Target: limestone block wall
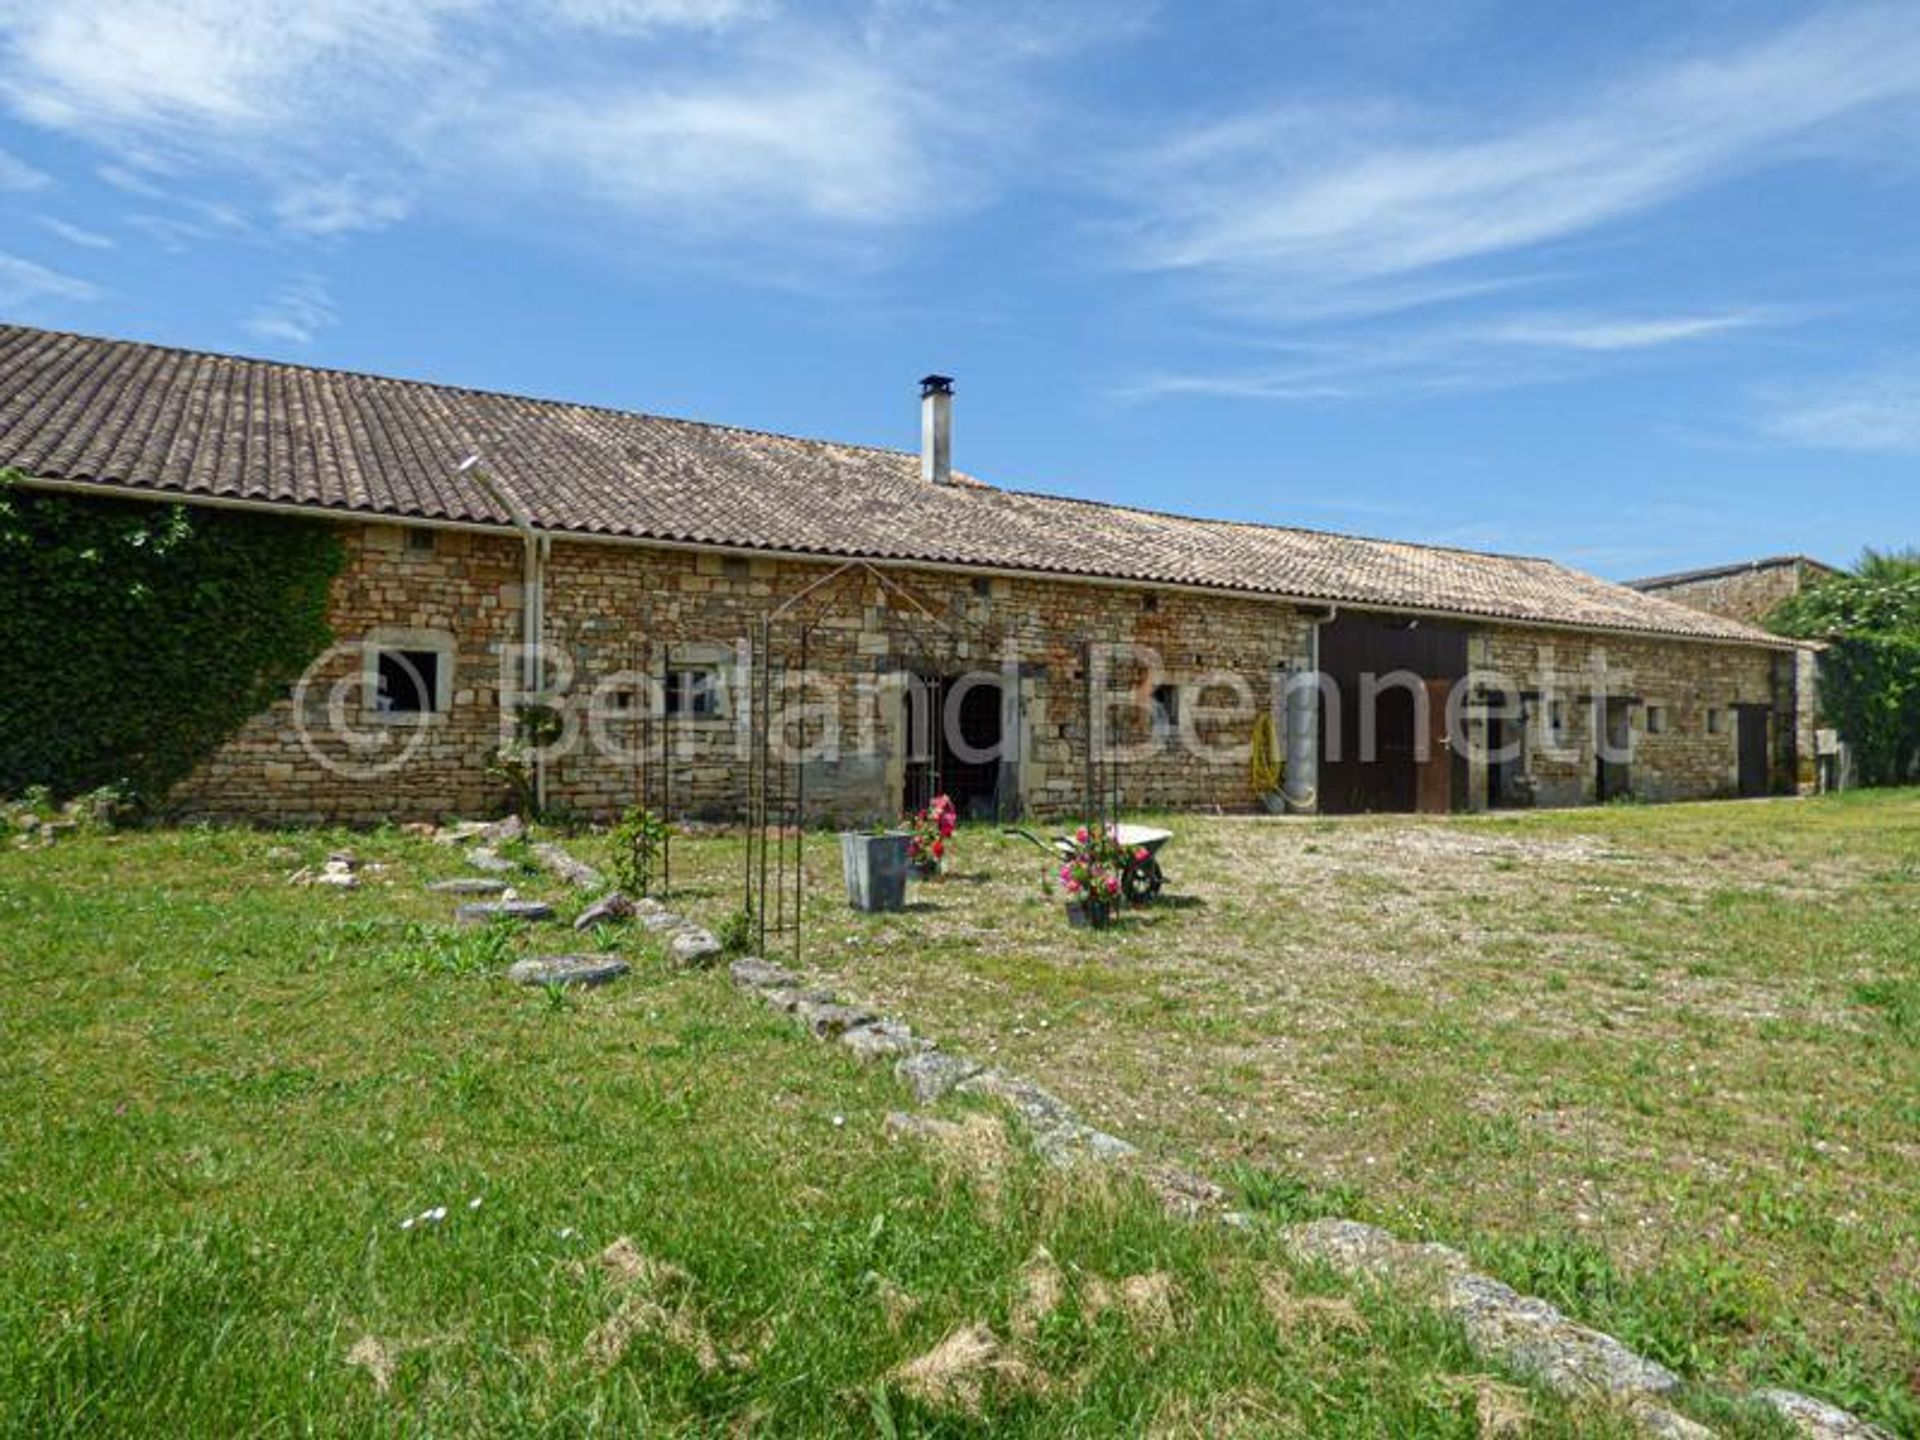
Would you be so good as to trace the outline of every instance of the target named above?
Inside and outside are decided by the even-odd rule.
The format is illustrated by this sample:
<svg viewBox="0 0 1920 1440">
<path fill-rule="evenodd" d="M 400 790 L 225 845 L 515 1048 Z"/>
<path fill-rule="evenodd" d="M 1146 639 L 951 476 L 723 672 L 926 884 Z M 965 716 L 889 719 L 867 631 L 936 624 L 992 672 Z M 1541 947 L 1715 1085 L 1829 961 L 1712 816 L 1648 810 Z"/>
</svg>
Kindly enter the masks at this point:
<svg viewBox="0 0 1920 1440">
<path fill-rule="evenodd" d="M 337 642 L 303 691 L 304 725 L 289 694 L 249 723 L 175 792 L 172 801 L 188 814 L 297 823 L 427 818 L 446 812 L 476 813 L 499 802 L 500 786 L 485 776 L 484 761 L 498 743 L 501 648 L 519 635 L 523 552 L 517 542 L 455 532 L 435 532 L 430 549 L 416 549 L 399 526 L 343 526 L 348 559 L 333 588 L 330 618 Z M 355 679 L 366 663 L 359 642 L 386 629 L 409 631 L 417 644 L 438 637 L 450 647 L 450 706 L 418 725 L 370 717 Z"/>
<path fill-rule="evenodd" d="M 647 767 L 659 768 L 660 722 L 647 720 L 668 669 L 691 664 L 720 667 L 719 713 L 667 724 L 676 814 L 734 816 L 745 801 L 760 618 L 780 609 L 771 660 L 786 681 L 770 713 L 794 715 L 790 739 L 817 742 L 831 729 L 839 744 L 806 764 L 809 815 L 874 821 L 894 815 L 903 795 L 908 745 L 903 675 L 984 672 L 1017 682 L 1019 735 L 1013 784 L 1029 813 L 1063 816 L 1079 809 L 1085 781 L 1088 644 L 1104 648 L 1109 701 L 1098 724 L 1123 753 L 1113 772 L 1128 806 L 1239 810 L 1253 808 L 1243 757 L 1256 712 L 1270 704 L 1273 676 L 1305 661 L 1307 629 L 1291 605 L 1249 598 L 926 571 L 851 571 L 822 586 L 836 565 L 555 540 L 546 567 L 547 684 L 569 723 L 569 739 L 548 765 L 548 803 L 579 814 L 607 815 L 650 793 Z M 517 537 L 343 526 L 349 561 L 335 585 L 331 618 L 339 645 L 306 687 L 253 720 L 175 795 L 187 813 L 289 821 L 410 819 L 497 809 L 506 791 L 486 770 L 505 733 L 502 698 L 517 689 L 523 547 Z M 363 641 L 443 646 L 450 675 L 447 710 L 418 723 L 370 716 L 352 681 L 367 663 Z M 1180 687 L 1179 720 L 1195 744 L 1151 742 L 1147 700 L 1156 682 Z M 1196 689 L 1204 675 L 1227 682 Z"/>
<path fill-rule="evenodd" d="M 1645 800 L 1693 799 L 1736 794 L 1738 777 L 1736 705 L 1780 705 L 1775 683 L 1776 653 L 1751 647 L 1652 639 L 1644 640 L 1489 626 L 1479 662 L 1541 698 L 1530 702 L 1523 771 L 1533 779 L 1538 804 L 1552 806 L 1591 803 L 1596 791 L 1594 705 L 1596 669 L 1606 676 L 1603 693 L 1639 700 L 1631 709 L 1631 791 Z M 1789 693 L 1784 713 L 1777 708 L 1770 727 L 1776 740 L 1802 723 Z M 1548 694 L 1561 702 L 1566 725 L 1557 738 L 1549 733 Z M 1664 714 L 1665 730 L 1651 731 L 1648 712 L 1657 706 Z M 1709 720 L 1712 711 L 1723 717 L 1718 732 Z"/>
<path fill-rule="evenodd" d="M 1786 563 L 1765 565 L 1660 586 L 1649 593 L 1703 612 L 1758 625 L 1781 602 L 1799 593 L 1809 582 L 1828 571 L 1799 560 Z"/>
<path fill-rule="evenodd" d="M 836 741 L 804 763 L 809 818 L 871 821 L 893 817 L 903 801 L 909 746 L 904 676 L 985 672 L 1018 688 L 1002 715 L 1019 723 L 1009 787 L 1028 814 L 1072 816 L 1086 786 L 1088 664 L 1105 665 L 1107 702 L 1097 723 L 1121 757 L 1112 772 L 1128 807 L 1252 810 L 1244 753 L 1256 714 L 1277 704 L 1275 679 L 1309 662 L 1309 624 L 1291 604 L 1252 598 L 1048 580 L 857 568 L 828 583 L 835 564 L 554 540 L 546 568 L 547 687 L 570 733 L 547 769 L 550 805 L 600 817 L 657 794 L 658 775 L 670 775 L 675 814 L 731 818 L 745 806 L 761 617 L 781 613 L 769 659 L 785 681 L 769 713 L 786 716 L 792 742 Z M 503 699 L 518 693 L 524 551 L 517 537 L 356 525 L 342 528 L 349 559 L 333 590 L 332 620 L 338 643 L 303 686 L 254 719 L 175 794 L 186 813 L 292 822 L 415 819 L 498 810 L 507 792 L 487 766 L 510 729 Z M 1780 757 L 1811 720 L 1798 660 L 1756 648 L 1486 626 L 1471 637 L 1472 664 L 1563 700 L 1564 730 L 1548 735 L 1545 704 L 1535 704 L 1523 768 L 1541 805 L 1579 804 L 1594 799 L 1593 667 L 1605 667 L 1608 693 L 1634 696 L 1632 792 L 1649 800 L 1731 794 L 1737 785 L 1737 704 L 1771 704 Z M 372 641 L 441 655 L 444 710 L 419 721 L 369 714 L 362 685 Z M 661 770 L 655 695 L 671 667 L 718 667 L 717 712 L 667 724 L 671 761 Z M 1180 737 L 1155 741 L 1146 704 L 1156 683 L 1176 686 Z M 1484 768 L 1468 784 L 1469 804 L 1485 803 Z M 1648 707 L 1664 709 L 1666 730 L 1649 731 Z"/>
</svg>

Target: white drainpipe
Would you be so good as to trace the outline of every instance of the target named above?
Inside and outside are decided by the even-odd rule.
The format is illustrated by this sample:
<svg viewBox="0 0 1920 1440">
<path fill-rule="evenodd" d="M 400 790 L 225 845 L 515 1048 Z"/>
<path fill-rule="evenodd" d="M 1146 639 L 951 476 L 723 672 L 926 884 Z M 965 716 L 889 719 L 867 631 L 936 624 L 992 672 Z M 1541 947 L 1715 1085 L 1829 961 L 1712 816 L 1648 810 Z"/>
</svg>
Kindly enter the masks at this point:
<svg viewBox="0 0 1920 1440">
<path fill-rule="evenodd" d="M 1297 812 L 1317 812 L 1319 799 L 1320 717 L 1320 627 L 1336 618 L 1338 606 L 1328 606 L 1325 614 L 1308 620 L 1308 684 L 1301 684 L 1296 676 L 1286 698 L 1285 794 L 1289 808 Z"/>
<path fill-rule="evenodd" d="M 509 485 L 479 468 L 480 454 L 476 451 L 456 467 L 458 473 L 469 475 L 508 514 L 515 529 L 521 534 L 525 545 L 522 608 L 522 690 L 525 695 L 541 694 L 544 682 L 545 566 L 552 545 L 549 537 L 542 535 Z M 537 806 L 544 811 L 547 805 L 547 769 L 544 745 L 535 751 L 535 793 Z"/>
</svg>

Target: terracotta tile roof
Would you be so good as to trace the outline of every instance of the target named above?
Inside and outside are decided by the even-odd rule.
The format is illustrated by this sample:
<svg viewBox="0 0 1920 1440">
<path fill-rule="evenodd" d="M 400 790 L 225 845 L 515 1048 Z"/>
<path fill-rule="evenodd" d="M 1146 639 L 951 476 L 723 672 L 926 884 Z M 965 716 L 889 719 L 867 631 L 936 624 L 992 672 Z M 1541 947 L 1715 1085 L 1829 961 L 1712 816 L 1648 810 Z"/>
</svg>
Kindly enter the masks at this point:
<svg viewBox="0 0 1920 1440">
<path fill-rule="evenodd" d="M 1189 585 L 1294 598 L 1571 626 L 1779 644 L 1759 631 L 1581 574 L 1551 562 L 1229 521 L 1204 520 L 965 483 L 941 488 L 922 482 L 916 455 L 559 402 L 0 325 L 0 463 L 33 477 L 149 492 L 276 503 L 373 516 L 507 525 L 511 517 L 455 465 L 476 450 L 543 529 L 567 533 Z"/>
</svg>

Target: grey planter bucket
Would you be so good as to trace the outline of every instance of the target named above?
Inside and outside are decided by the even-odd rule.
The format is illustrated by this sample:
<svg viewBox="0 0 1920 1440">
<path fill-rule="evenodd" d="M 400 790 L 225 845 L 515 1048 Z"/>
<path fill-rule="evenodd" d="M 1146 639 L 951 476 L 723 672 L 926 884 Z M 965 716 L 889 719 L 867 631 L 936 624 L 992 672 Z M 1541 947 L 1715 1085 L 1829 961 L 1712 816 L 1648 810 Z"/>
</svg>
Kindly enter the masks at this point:
<svg viewBox="0 0 1920 1440">
<path fill-rule="evenodd" d="M 843 832 L 841 836 L 843 863 L 850 906 L 865 912 L 898 911 L 904 909 L 909 867 L 908 857 L 910 838 L 904 831 L 879 834 Z"/>
</svg>

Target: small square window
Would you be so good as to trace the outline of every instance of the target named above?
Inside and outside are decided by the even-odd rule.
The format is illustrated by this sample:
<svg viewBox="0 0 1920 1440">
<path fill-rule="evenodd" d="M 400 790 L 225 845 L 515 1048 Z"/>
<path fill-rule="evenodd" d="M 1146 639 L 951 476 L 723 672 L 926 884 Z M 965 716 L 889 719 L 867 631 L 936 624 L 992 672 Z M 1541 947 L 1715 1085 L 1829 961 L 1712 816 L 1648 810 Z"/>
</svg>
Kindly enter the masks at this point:
<svg viewBox="0 0 1920 1440">
<path fill-rule="evenodd" d="M 972 581 L 972 590 L 974 595 L 979 598 L 990 598 L 992 593 L 992 580 L 987 577 L 975 577 Z"/>
<path fill-rule="evenodd" d="M 1156 613 L 1159 609 L 1159 598 L 1158 594 L 1149 593 L 1142 597 L 1142 609 L 1144 613 Z"/>
<path fill-rule="evenodd" d="M 1568 722 L 1567 702 L 1556 700 L 1550 703 L 1548 711 L 1548 724 L 1553 736 L 1560 737 L 1566 733 Z"/>
<path fill-rule="evenodd" d="M 744 580 L 750 578 L 751 572 L 750 561 L 743 557 L 725 557 L 722 562 L 722 573 L 725 578 L 732 580 Z"/>
<path fill-rule="evenodd" d="M 723 692 L 720 672 L 717 667 L 676 668 L 668 673 L 665 699 L 667 716 L 681 718 L 715 718 L 723 714 L 722 703 Z"/>
<path fill-rule="evenodd" d="M 1669 723 L 1667 708 L 1663 705 L 1649 705 L 1646 711 L 1646 730 L 1648 734 L 1662 734 L 1667 732 Z"/>
<path fill-rule="evenodd" d="M 612 710 L 623 712 L 630 711 L 634 708 L 636 696 L 634 691 L 630 689 L 617 689 L 609 692 L 609 705 Z"/>
<path fill-rule="evenodd" d="M 431 553 L 436 549 L 437 536 L 433 530 L 417 527 L 407 529 L 407 547 L 408 551 Z"/>
<path fill-rule="evenodd" d="M 1723 709 L 1712 708 L 1707 711 L 1707 730 L 1710 735 L 1721 735 L 1726 733 L 1726 713 Z"/>
<path fill-rule="evenodd" d="M 377 712 L 391 714 L 424 714 L 437 712 L 442 655 L 438 651 L 423 649 L 394 649 L 379 651 L 376 662 L 376 693 L 373 706 Z"/>
</svg>

